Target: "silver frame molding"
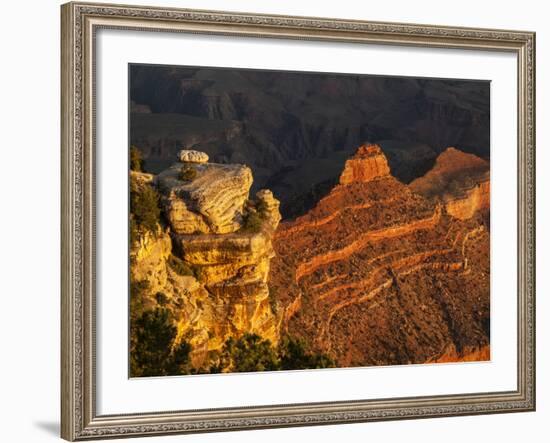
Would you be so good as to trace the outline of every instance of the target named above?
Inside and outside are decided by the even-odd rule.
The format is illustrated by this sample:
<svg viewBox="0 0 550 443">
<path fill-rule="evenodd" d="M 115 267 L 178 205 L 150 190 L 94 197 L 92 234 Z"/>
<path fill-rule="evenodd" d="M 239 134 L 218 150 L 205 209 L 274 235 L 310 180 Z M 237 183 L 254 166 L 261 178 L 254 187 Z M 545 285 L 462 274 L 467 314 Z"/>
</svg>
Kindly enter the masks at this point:
<svg viewBox="0 0 550 443">
<path fill-rule="evenodd" d="M 61 436 L 69 441 L 103 438 L 267 428 L 526 411 L 535 411 L 535 34 L 531 32 L 356 21 L 352 20 L 261 15 L 256 14 L 83 3 L 62 4 L 61 70 L 62 80 L 61 114 L 62 168 L 61 187 L 62 286 L 61 309 Z M 516 391 L 406 398 L 400 398 L 183 411 L 163 411 L 141 414 L 97 415 L 95 405 L 95 243 L 95 225 L 94 118 L 95 114 L 94 35 L 99 28 L 107 28 L 162 32 L 179 32 L 258 37 L 470 49 L 511 52 L 517 55 L 518 67 L 518 377 Z"/>
</svg>

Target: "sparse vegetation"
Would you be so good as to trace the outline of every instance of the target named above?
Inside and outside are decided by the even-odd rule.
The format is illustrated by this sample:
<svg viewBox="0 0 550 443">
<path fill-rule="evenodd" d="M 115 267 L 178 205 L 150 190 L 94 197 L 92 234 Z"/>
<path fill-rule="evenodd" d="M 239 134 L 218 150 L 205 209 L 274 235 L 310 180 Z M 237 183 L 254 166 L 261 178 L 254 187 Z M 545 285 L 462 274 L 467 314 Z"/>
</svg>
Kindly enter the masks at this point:
<svg viewBox="0 0 550 443">
<path fill-rule="evenodd" d="M 130 310 L 131 314 L 134 318 L 138 316 L 143 312 L 144 308 L 144 303 L 147 292 L 149 289 L 149 284 L 146 280 L 142 280 L 138 281 L 131 280 L 130 285 Z"/>
<path fill-rule="evenodd" d="M 168 260 L 169 265 L 179 276 L 194 276 L 195 274 L 193 270 L 189 265 L 179 258 L 171 254 Z"/>
<path fill-rule="evenodd" d="M 256 208 L 259 214 L 263 214 L 267 212 L 268 208 L 265 201 L 263 200 L 259 200 L 256 204 Z"/>
<path fill-rule="evenodd" d="M 196 178 L 197 174 L 197 170 L 193 167 L 189 165 L 185 165 L 180 169 L 179 179 L 183 181 L 191 181 Z"/>
<path fill-rule="evenodd" d="M 256 334 L 245 334 L 241 338 L 237 339 L 230 338 L 225 344 L 219 358 L 219 363 L 210 369 L 214 372 L 248 372 L 272 370 L 277 370 L 280 366 L 280 361 L 276 351 L 269 340 L 265 340 Z"/>
<path fill-rule="evenodd" d="M 327 355 L 322 353 L 308 352 L 306 342 L 302 339 L 290 337 L 284 337 L 279 347 L 279 352 L 281 369 L 285 370 L 304 369 L 309 369 L 330 368 L 336 366 L 335 362 Z"/>
<path fill-rule="evenodd" d="M 141 152 L 136 146 L 131 146 L 130 149 L 130 168 L 132 171 L 141 172 L 143 171 L 143 160 Z"/>
<path fill-rule="evenodd" d="M 212 364 L 209 370 L 211 373 L 226 372 L 246 372 L 304 369 L 313 369 L 335 367 L 335 363 L 328 355 L 308 351 L 306 343 L 301 339 L 286 337 L 282 340 L 278 347 L 274 347 L 270 341 L 262 338 L 256 334 L 246 334 L 238 339 L 230 338 L 225 344 L 220 354 L 216 355 L 216 363 Z"/>
<path fill-rule="evenodd" d="M 132 244 L 136 242 L 140 234 L 148 231 L 152 233 L 156 233 L 160 222 L 160 216 L 161 212 L 159 204 L 159 193 L 149 184 L 139 184 L 133 179 L 130 185 L 130 226 L 131 240 Z"/>
<path fill-rule="evenodd" d="M 168 302 L 168 297 L 162 292 L 157 292 L 157 295 L 156 293 L 155 298 L 158 304 L 162 306 L 165 306 Z"/>
<path fill-rule="evenodd" d="M 144 376 L 175 375 L 188 372 L 189 355 L 191 348 L 187 341 L 172 349 L 173 340 L 176 336 L 177 330 L 173 322 L 168 309 L 162 307 L 144 312 L 139 318 L 132 323 L 132 334 L 135 338 L 131 355 L 131 376 Z"/>
<path fill-rule="evenodd" d="M 447 187 L 447 191 L 453 194 L 459 193 L 461 189 L 459 182 L 457 180 L 453 180 L 451 181 L 450 181 Z"/>
<path fill-rule="evenodd" d="M 263 221 L 259 214 L 255 212 L 248 212 L 244 219 L 243 227 L 241 228 L 243 232 L 247 232 L 254 233 L 260 232 L 263 222 Z"/>
</svg>

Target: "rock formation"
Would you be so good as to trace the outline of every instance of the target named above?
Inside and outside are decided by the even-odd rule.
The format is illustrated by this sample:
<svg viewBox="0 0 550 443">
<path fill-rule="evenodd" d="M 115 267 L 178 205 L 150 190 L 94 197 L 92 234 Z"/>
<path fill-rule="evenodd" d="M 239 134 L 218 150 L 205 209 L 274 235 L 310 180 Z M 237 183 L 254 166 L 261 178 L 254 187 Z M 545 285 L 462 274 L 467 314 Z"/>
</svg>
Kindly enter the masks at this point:
<svg viewBox="0 0 550 443">
<path fill-rule="evenodd" d="M 421 188 L 418 184 L 410 187 L 392 177 L 382 150 L 376 145 L 363 145 L 346 163 L 338 184 L 307 213 L 293 221 L 285 221 L 278 228 L 274 241 L 276 256 L 272 261 L 269 281 L 270 287 L 284 308 L 283 329 L 307 340 L 319 351 L 329 353 L 342 366 L 384 365 L 488 358 L 489 344 L 489 229 L 477 210 L 482 206 L 476 206 L 472 213 L 453 209 L 436 195 L 436 186 L 430 187 L 430 198 L 412 190 Z M 444 176 L 460 177 L 463 165 L 453 168 L 447 165 Z M 429 172 L 425 181 L 431 181 Z"/>
<path fill-rule="evenodd" d="M 248 198 L 250 187 L 252 183 L 252 173 L 248 167 L 241 165 L 227 165 L 207 163 L 196 164 L 192 166 L 186 166 L 182 163 L 176 163 L 157 176 L 157 184 L 163 196 L 163 203 L 165 211 L 173 231 L 179 234 L 208 233 L 225 234 L 234 232 L 241 228 L 244 212 L 244 204 Z M 191 180 L 182 179 L 181 174 L 184 168 L 195 171 Z"/>
<path fill-rule="evenodd" d="M 414 180 L 410 185 L 411 189 L 429 198 L 439 198 L 444 204 L 447 212 L 454 217 L 464 220 L 472 217 L 478 212 L 489 211 L 490 201 L 490 179 L 488 162 L 472 154 L 465 153 L 450 146 L 436 160 L 434 167 L 425 175 Z"/>
<path fill-rule="evenodd" d="M 159 298 L 170 310 L 177 323 L 177 338 L 174 345 L 184 341 L 192 345 L 192 364 L 197 368 L 206 363 L 209 353 L 220 349 L 229 337 L 237 338 L 244 333 L 255 333 L 275 344 L 279 337 L 280 318 L 272 312 L 267 281 L 271 259 L 273 255 L 272 236 L 280 220 L 279 203 L 268 190 L 259 191 L 255 200 L 249 200 L 249 190 L 252 183 L 252 175 L 248 166 L 205 163 L 201 153 L 182 151 L 180 158 L 185 162 L 177 162 L 153 179 L 160 194 L 160 204 L 169 226 L 154 233 L 143 235 L 132 249 L 131 281 L 136 282 L 147 281 L 147 289 L 139 295 L 141 310 L 154 307 Z"/>
<path fill-rule="evenodd" d="M 131 270 L 132 292 L 132 313 L 150 310 L 161 304 L 169 309 L 178 328 L 175 343 L 191 343 L 192 366 L 200 369 L 228 338 L 254 332 L 276 344 L 282 333 L 304 339 L 310 349 L 330 355 L 340 367 L 490 359 L 489 172 L 486 161 L 451 147 L 439 156 L 431 170 L 408 186 L 394 177 L 381 146 L 366 143 L 346 160 L 337 183 L 311 210 L 294 220 L 281 221 L 279 202 L 268 189 L 259 190 L 251 199 L 252 173 L 246 165 L 209 163 L 200 152 L 182 151 L 177 162 L 156 176 L 132 172 L 131 180 L 138 186 L 156 186 L 166 225 L 141 235 L 131 248 Z"/>
<path fill-rule="evenodd" d="M 381 148 L 377 145 L 369 144 L 359 147 L 356 153 L 351 159 L 347 160 L 339 181 L 341 185 L 345 185 L 353 183 L 368 182 L 376 178 L 387 176 L 391 172 L 386 158 L 383 154 Z"/>
<path fill-rule="evenodd" d="M 181 150 L 179 153 L 180 162 L 187 163 L 205 163 L 209 161 L 209 157 L 206 153 L 194 150 Z"/>
</svg>

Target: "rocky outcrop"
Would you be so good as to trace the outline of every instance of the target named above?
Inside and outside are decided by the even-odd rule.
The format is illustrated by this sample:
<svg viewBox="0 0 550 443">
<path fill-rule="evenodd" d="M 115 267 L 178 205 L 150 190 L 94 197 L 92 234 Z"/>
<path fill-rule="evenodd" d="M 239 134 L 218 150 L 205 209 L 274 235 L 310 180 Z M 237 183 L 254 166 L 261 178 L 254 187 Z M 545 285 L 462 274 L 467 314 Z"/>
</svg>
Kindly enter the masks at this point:
<svg viewBox="0 0 550 443">
<path fill-rule="evenodd" d="M 490 178 L 488 162 L 472 154 L 465 153 L 455 148 L 449 147 L 437 159 L 433 168 L 423 176 L 416 179 L 410 184 L 411 189 L 426 197 L 442 201 L 448 214 L 456 218 L 463 220 L 469 219 L 479 212 L 489 211 L 490 201 Z"/>
<path fill-rule="evenodd" d="M 447 213 L 458 219 L 466 220 L 474 216 L 477 212 L 484 211 L 488 211 L 490 208 L 490 182 L 488 179 L 476 184 L 471 188 L 464 189 L 461 194 L 447 198 L 445 202 L 445 206 Z"/>
<path fill-rule="evenodd" d="M 489 232 L 481 219 L 474 217 L 461 219 L 449 214 L 441 200 L 424 197 L 390 175 L 384 155 L 378 146 L 362 146 L 347 162 L 339 183 L 309 212 L 293 221 L 283 222 L 278 229 L 274 241 L 276 255 L 271 262 L 270 285 L 276 292 L 285 311 L 283 329 L 310 341 L 320 351 L 329 353 L 340 366 L 384 365 L 427 362 L 462 357 L 484 359 L 488 354 L 480 350 L 489 349 Z M 453 175 L 460 176 L 460 169 L 456 168 Z"/>
<path fill-rule="evenodd" d="M 245 202 L 247 201 L 252 181 L 252 174 L 250 169 L 242 165 L 232 165 L 204 163 L 187 166 L 182 163 L 176 163 L 158 175 L 156 179 L 159 189 L 163 195 L 163 204 L 166 215 L 173 231 L 179 234 L 207 233 L 224 234 L 234 232 L 241 228 L 243 220 Z M 193 171 L 188 177 L 181 177 L 186 171 Z"/>
<path fill-rule="evenodd" d="M 280 220 L 279 203 L 268 190 L 260 190 L 253 201 L 249 199 L 249 190 L 252 183 L 252 174 L 246 166 L 194 162 L 190 167 L 189 156 L 181 154 L 180 159 L 185 158 L 185 163 L 178 162 L 155 177 L 153 181 L 159 190 L 161 205 L 168 224 L 166 229 L 141 239 L 132 251 L 132 281 L 148 281 L 148 287 L 144 296 L 145 308 L 153 306 L 160 292 L 163 300 L 177 322 L 177 336 L 174 346 L 183 341 L 191 343 L 193 367 L 199 368 L 206 363 L 209 353 L 220 349 L 229 337 L 237 338 L 244 333 L 255 333 L 277 344 L 281 318 L 272 312 L 267 281 L 271 260 L 274 255 L 272 237 Z M 182 176 L 182 169 L 193 167 L 195 173 Z"/>
<path fill-rule="evenodd" d="M 275 230 L 279 224 L 281 220 L 281 215 L 279 210 L 280 206 L 280 202 L 274 198 L 273 194 L 270 190 L 266 189 L 262 189 L 256 193 L 257 204 L 255 204 L 255 208 L 262 219 L 267 220 L 268 223 L 272 230 Z"/>
<path fill-rule="evenodd" d="M 179 153 L 180 162 L 186 163 L 205 163 L 209 161 L 209 157 L 206 153 L 194 150 L 181 150 Z"/>
<path fill-rule="evenodd" d="M 381 150 L 380 146 L 372 144 L 368 144 L 360 146 L 353 157 L 346 161 L 344 169 L 340 177 L 340 185 L 346 185 L 352 183 L 368 182 L 377 178 L 384 177 L 390 174 L 390 169 L 386 158 Z"/>
</svg>

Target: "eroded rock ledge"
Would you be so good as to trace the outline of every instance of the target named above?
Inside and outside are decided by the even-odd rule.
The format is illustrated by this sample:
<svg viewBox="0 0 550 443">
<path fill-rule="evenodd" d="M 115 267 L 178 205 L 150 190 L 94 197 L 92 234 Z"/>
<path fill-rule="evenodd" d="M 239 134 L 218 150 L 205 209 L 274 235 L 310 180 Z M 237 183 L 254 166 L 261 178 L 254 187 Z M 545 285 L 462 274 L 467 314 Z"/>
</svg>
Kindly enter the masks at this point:
<svg viewBox="0 0 550 443">
<path fill-rule="evenodd" d="M 377 178 L 388 176 L 390 173 L 390 169 L 387 160 L 380 147 L 374 144 L 364 144 L 358 148 L 354 156 L 347 160 L 343 171 L 340 177 L 340 185 L 346 185 L 352 183 L 368 182 Z"/>
<path fill-rule="evenodd" d="M 192 345 L 192 364 L 199 369 L 206 361 L 209 352 L 219 350 L 229 337 L 237 338 L 244 333 L 255 333 L 277 345 L 281 318 L 272 311 L 267 281 L 271 259 L 274 254 L 272 238 L 280 220 L 279 203 L 268 189 L 259 191 L 253 200 L 248 197 L 253 178 L 251 170 L 245 165 L 207 163 L 208 158 L 197 151 L 182 151 L 177 162 L 154 178 L 153 182 L 159 190 L 161 209 L 169 226 L 155 236 L 151 235 L 136 245 L 133 252 L 132 277 L 134 281 L 146 280 L 151 282 L 145 302 L 149 307 L 154 306 L 159 293 L 177 321 L 178 331 L 175 346 L 184 341 Z"/>
<path fill-rule="evenodd" d="M 442 201 L 448 214 L 460 220 L 466 220 L 472 218 L 477 212 L 488 212 L 490 208 L 490 179 L 489 162 L 472 154 L 465 153 L 453 147 L 449 147 L 439 155 L 433 168 L 423 176 L 416 179 L 409 185 L 412 190 L 428 198 L 435 198 Z"/>
</svg>

